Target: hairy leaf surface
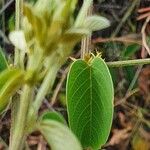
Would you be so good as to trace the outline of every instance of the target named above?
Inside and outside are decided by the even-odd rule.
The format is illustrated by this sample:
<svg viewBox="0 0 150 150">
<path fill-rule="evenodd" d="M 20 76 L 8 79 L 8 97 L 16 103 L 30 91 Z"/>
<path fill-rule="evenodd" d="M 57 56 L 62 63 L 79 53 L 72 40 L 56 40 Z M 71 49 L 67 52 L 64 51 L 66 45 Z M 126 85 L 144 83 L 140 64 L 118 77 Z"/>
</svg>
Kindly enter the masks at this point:
<svg viewBox="0 0 150 150">
<path fill-rule="evenodd" d="M 0 113 L 2 113 L 5 109 L 9 103 L 10 102 L 10 98 L 16 91 L 16 90 L 20 88 L 24 82 L 24 73 L 18 69 L 7 69 L 0 73 Z"/>
<path fill-rule="evenodd" d="M 105 28 L 109 27 L 110 23 L 108 20 L 109 19 L 105 19 L 107 18 L 100 16 L 95 16 L 97 15 L 93 16 L 90 16 L 86 18 L 83 26 L 86 28 L 87 28 L 92 31 L 101 30 Z"/>
<path fill-rule="evenodd" d="M 106 142 L 109 135 L 110 130 L 112 122 L 113 110 L 113 95 L 114 97 L 113 85 L 111 77 L 108 69 L 103 59 L 96 57 L 89 63 L 88 63 L 82 60 L 78 60 L 73 63 L 69 72 L 67 82 L 67 105 L 69 121 L 70 126 L 72 130 L 77 136 L 81 142 L 84 148 L 88 147 L 92 147 L 93 149 L 97 149 L 101 147 Z"/>
<path fill-rule="evenodd" d="M 41 132 L 47 141 L 50 146 L 52 150 L 82 150 L 81 146 L 74 134 L 72 133 L 68 127 L 61 123 L 55 120 L 44 120 L 40 122 L 39 127 L 38 127 Z"/>
<path fill-rule="evenodd" d="M 66 122 L 62 115 L 60 113 L 56 112 L 53 112 L 48 111 L 44 112 L 40 118 L 40 120 L 54 120 L 64 124 L 66 124 Z"/>
</svg>

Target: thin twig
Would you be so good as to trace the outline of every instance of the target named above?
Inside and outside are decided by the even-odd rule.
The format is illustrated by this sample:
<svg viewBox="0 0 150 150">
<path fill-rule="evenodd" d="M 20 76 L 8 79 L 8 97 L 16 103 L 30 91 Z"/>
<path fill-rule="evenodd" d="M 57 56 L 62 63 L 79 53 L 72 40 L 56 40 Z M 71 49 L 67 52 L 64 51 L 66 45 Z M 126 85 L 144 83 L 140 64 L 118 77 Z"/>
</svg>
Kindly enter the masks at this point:
<svg viewBox="0 0 150 150">
<path fill-rule="evenodd" d="M 8 146 L 2 138 L 0 136 L 0 144 L 1 144 L 6 148 L 4 149 L 8 149 Z"/>
<path fill-rule="evenodd" d="M 58 94 L 63 84 L 65 79 L 66 79 L 66 76 L 68 72 L 70 66 L 68 67 L 63 71 L 62 76 L 54 91 L 53 93 L 54 93 L 51 99 L 50 106 L 52 107 L 56 102 Z"/>
<path fill-rule="evenodd" d="M 123 98 L 117 102 L 116 101 L 115 106 L 121 105 L 121 104 L 126 102 L 126 100 L 134 94 L 140 91 L 138 90 L 140 89 L 136 89 L 132 90 L 137 80 L 142 69 L 143 65 L 139 66 L 133 78 L 132 82 L 131 82 L 125 95 L 124 98 Z"/>
<path fill-rule="evenodd" d="M 133 88 L 138 78 L 141 71 L 143 67 L 143 65 L 142 65 L 140 66 L 139 66 L 133 78 L 132 82 L 131 82 L 127 91 L 128 94 Z"/>
<path fill-rule="evenodd" d="M 141 33 L 142 33 L 142 40 L 143 44 L 149 55 L 150 55 L 150 49 L 148 45 L 147 46 L 146 35 L 145 31 L 147 24 L 148 24 L 150 20 L 150 16 L 148 17 L 147 18 L 143 25 Z"/>
<path fill-rule="evenodd" d="M 146 17 L 150 16 L 150 12 L 143 14 L 138 17 L 137 16 L 137 20 L 141 20 L 146 18 Z"/>
<path fill-rule="evenodd" d="M 5 11 L 2 15 L 2 29 L 4 34 L 5 34 L 5 30 L 6 32 L 5 27 Z M 2 5 L 5 6 L 5 2 L 6 1 L 2 0 Z M 3 38 L 3 48 L 5 48 L 5 43 Z"/>
<path fill-rule="evenodd" d="M 131 60 L 121 61 L 107 62 L 108 67 L 119 67 L 130 66 L 139 65 L 150 64 L 150 58 L 145 58 L 147 59 L 141 59 Z"/>
<path fill-rule="evenodd" d="M 121 28 L 128 18 L 132 13 L 132 12 L 134 9 L 136 5 L 139 0 L 134 0 L 129 8 L 123 17 L 119 24 L 114 32 L 113 31 L 112 37 L 115 37 L 117 35 Z"/>
<path fill-rule="evenodd" d="M 9 40 L 8 39 L 2 30 L 0 30 L 0 35 L 5 43 L 10 44 Z"/>
<path fill-rule="evenodd" d="M 143 13 L 149 11 L 150 11 L 150 7 L 145 7 L 147 8 L 142 8 L 138 10 L 139 13 Z"/>
<path fill-rule="evenodd" d="M 12 4 L 14 0 L 9 0 L 3 7 L 0 11 L 0 15 Z"/>
<path fill-rule="evenodd" d="M 137 35 L 131 35 L 132 36 L 138 36 L 136 37 L 130 37 L 130 35 L 129 36 L 116 37 L 106 38 L 97 38 L 91 41 L 95 44 L 96 43 L 114 42 L 118 42 L 129 43 L 135 43 L 141 45 L 142 45 L 142 40 L 137 39 L 137 38 L 141 38 L 141 36 Z"/>
<path fill-rule="evenodd" d="M 117 106 L 125 103 L 128 98 L 129 98 L 136 93 L 139 92 L 139 89 L 134 89 L 134 90 L 127 92 L 125 96 L 120 100 L 116 102 L 114 106 L 116 107 Z"/>
</svg>

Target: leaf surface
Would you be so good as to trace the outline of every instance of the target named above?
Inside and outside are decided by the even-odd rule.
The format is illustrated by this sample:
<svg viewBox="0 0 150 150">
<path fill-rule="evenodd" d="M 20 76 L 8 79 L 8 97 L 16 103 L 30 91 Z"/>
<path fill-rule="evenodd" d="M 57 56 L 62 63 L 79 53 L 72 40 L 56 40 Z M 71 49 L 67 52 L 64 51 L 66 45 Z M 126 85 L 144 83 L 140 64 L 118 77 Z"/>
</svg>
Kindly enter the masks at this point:
<svg viewBox="0 0 150 150">
<path fill-rule="evenodd" d="M 4 54 L 1 48 L 0 49 L 0 72 L 6 69 L 7 67 L 8 69 L 8 65 Z"/>
<path fill-rule="evenodd" d="M 90 16 L 86 18 L 84 24 L 83 25 L 84 27 L 89 29 L 90 31 L 94 31 L 101 30 L 105 28 L 109 27 L 110 23 L 108 20 L 109 19 L 105 19 L 107 18 L 100 16 L 95 16 L 97 15 L 93 16 Z"/>
<path fill-rule="evenodd" d="M 89 8 L 92 3 L 92 0 L 84 0 L 83 3 L 83 4 L 76 19 L 74 26 L 77 27 L 81 27 L 82 26 L 87 15 L 87 12 Z"/>
<path fill-rule="evenodd" d="M 78 42 L 85 36 L 90 35 L 90 33 L 89 29 L 79 28 L 72 28 L 68 30 L 67 30 L 62 37 L 61 41 L 64 43 L 74 43 Z"/>
<path fill-rule="evenodd" d="M 40 118 L 42 120 L 54 120 L 64 124 L 66 124 L 66 122 L 62 115 L 60 113 L 56 112 L 53 112 L 48 111 L 44 112 Z"/>
<path fill-rule="evenodd" d="M 75 136 L 70 130 L 68 127 L 61 123 L 55 120 L 44 120 L 42 121 L 41 121 L 38 128 L 45 138 L 50 146 L 52 150 L 82 150 L 81 146 L 80 145 L 80 144 Z"/>
<path fill-rule="evenodd" d="M 23 85 L 24 81 L 24 74 L 21 70 L 17 69 L 8 69 L 4 70 L 4 71 L 0 73 L 0 113 L 2 113 L 10 102 L 10 98 L 17 90 L 18 89 Z"/>
<path fill-rule="evenodd" d="M 78 60 L 73 63 L 70 70 L 67 80 L 67 105 L 69 121 L 70 126 L 72 130 L 77 136 L 81 142 L 84 148 L 91 147 L 95 150 L 95 149 L 99 149 L 107 140 L 109 135 L 112 122 L 113 114 L 113 99 L 114 95 L 112 79 L 106 64 L 103 59 L 96 57 L 89 63 L 88 63 L 82 60 Z"/>
</svg>

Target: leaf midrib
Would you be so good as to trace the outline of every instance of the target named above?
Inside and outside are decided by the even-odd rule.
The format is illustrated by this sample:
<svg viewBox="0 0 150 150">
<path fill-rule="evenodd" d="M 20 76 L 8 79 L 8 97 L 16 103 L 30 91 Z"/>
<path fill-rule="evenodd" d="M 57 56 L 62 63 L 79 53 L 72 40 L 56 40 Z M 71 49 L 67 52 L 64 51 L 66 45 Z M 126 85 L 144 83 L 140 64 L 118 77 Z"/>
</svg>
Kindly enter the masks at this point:
<svg viewBox="0 0 150 150">
<path fill-rule="evenodd" d="M 92 70 L 91 68 L 93 68 L 91 66 L 89 67 L 90 71 L 90 88 L 91 86 L 90 91 L 90 133 L 89 131 L 90 137 L 90 143 L 91 141 L 91 131 L 92 125 L 91 127 L 92 123 L 92 80 L 91 76 L 92 72 L 91 74 Z"/>
</svg>

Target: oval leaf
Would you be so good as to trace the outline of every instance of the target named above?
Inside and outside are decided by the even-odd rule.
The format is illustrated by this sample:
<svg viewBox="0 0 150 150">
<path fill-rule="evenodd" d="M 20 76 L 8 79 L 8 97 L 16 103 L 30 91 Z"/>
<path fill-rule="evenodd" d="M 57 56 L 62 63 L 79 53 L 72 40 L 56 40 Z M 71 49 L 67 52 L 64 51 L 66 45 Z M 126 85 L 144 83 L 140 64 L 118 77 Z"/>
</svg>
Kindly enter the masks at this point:
<svg viewBox="0 0 150 150">
<path fill-rule="evenodd" d="M 78 60 L 73 63 L 69 72 L 67 80 L 67 105 L 69 121 L 70 126 L 72 130 L 77 136 L 81 142 L 84 148 L 91 147 L 94 149 L 99 149 L 106 142 L 109 135 L 112 122 L 113 110 L 113 101 L 114 95 L 112 79 L 106 64 L 103 59 L 96 57 L 89 63 L 88 63 L 82 60 Z"/>
<path fill-rule="evenodd" d="M 63 34 L 61 41 L 64 43 L 75 43 L 79 41 L 85 36 L 90 35 L 91 31 L 90 33 L 89 29 L 79 28 L 72 28 L 68 30 Z"/>
<path fill-rule="evenodd" d="M 82 150 L 82 149 L 77 139 L 70 130 L 66 126 L 59 122 L 52 120 L 43 120 L 45 121 L 41 121 L 38 128 L 45 138 L 50 146 L 52 150 Z"/>
<path fill-rule="evenodd" d="M 0 72 L 0 113 L 2 113 L 5 109 L 9 103 L 10 101 L 10 97 L 15 93 L 17 89 L 19 89 L 22 84 L 23 84 L 24 80 L 24 73 L 18 69 L 6 69 L 8 70 L 4 70 L 1 74 Z"/>
<path fill-rule="evenodd" d="M 84 24 L 83 25 L 84 27 L 89 29 L 90 31 L 94 31 L 101 30 L 110 26 L 110 21 L 109 23 L 108 19 L 105 19 L 107 18 L 100 16 L 98 16 L 94 15 L 96 16 L 90 16 L 86 18 Z"/>
<path fill-rule="evenodd" d="M 7 67 L 8 69 L 8 65 L 4 54 L 1 48 L 0 49 L 0 72 L 6 69 Z"/>
</svg>

